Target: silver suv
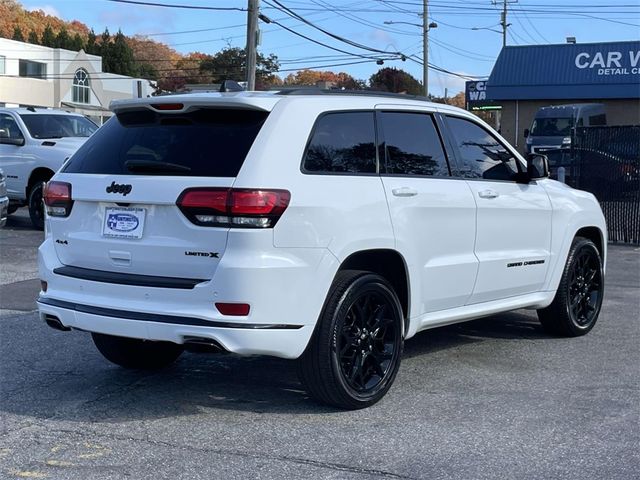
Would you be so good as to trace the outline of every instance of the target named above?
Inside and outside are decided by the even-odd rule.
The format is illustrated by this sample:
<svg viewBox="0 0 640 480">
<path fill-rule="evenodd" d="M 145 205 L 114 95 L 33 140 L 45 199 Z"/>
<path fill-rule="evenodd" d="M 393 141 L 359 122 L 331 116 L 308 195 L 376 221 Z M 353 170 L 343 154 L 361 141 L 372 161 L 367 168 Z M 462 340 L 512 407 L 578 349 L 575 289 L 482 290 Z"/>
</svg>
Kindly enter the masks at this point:
<svg viewBox="0 0 640 480">
<path fill-rule="evenodd" d="M 8 214 L 12 213 L 20 207 L 28 205 L 32 223 L 37 229 L 42 229 L 44 224 L 42 201 L 42 187 L 63 164 L 65 159 L 75 152 L 98 127 L 92 122 L 81 115 L 58 110 L 46 109 L 38 109 L 30 108 L 0 108 L 0 168 L 4 170 L 8 196 L 10 201 Z"/>
</svg>

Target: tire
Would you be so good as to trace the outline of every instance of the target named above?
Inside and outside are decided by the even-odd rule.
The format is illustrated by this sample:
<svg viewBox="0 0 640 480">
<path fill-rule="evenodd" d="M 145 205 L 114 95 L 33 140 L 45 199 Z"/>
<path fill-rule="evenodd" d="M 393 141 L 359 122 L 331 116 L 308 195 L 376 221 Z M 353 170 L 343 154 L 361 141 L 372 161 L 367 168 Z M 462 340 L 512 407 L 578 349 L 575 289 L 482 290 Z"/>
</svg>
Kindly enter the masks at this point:
<svg viewBox="0 0 640 480">
<path fill-rule="evenodd" d="M 549 333 L 560 336 L 572 337 L 584 335 L 592 329 L 597 321 L 604 295 L 604 278 L 601 257 L 596 246 L 591 240 L 581 237 L 576 237 L 572 243 L 557 292 L 553 301 L 548 307 L 537 311 L 539 319 L 544 329 Z"/>
<path fill-rule="evenodd" d="M 347 270 L 338 273 L 330 290 L 313 336 L 306 350 L 298 360 L 298 372 L 300 379 L 310 395 L 319 401 L 343 409 L 360 409 L 375 404 L 384 396 L 391 386 L 399 369 L 403 347 L 404 319 L 401 305 L 392 287 L 383 277 L 370 272 Z"/>
<path fill-rule="evenodd" d="M 169 342 L 163 342 L 147 341 L 138 339 L 128 338 L 96 333 L 92 333 L 92 337 L 95 345 L 100 352 L 105 358 L 113 363 L 128 369 L 159 369 L 167 366 L 174 362 L 183 352 L 183 346 Z"/>
<path fill-rule="evenodd" d="M 29 213 L 33 227 L 39 230 L 44 230 L 44 215 L 43 192 L 45 182 L 37 181 L 32 187 L 29 193 L 28 203 Z"/>
</svg>

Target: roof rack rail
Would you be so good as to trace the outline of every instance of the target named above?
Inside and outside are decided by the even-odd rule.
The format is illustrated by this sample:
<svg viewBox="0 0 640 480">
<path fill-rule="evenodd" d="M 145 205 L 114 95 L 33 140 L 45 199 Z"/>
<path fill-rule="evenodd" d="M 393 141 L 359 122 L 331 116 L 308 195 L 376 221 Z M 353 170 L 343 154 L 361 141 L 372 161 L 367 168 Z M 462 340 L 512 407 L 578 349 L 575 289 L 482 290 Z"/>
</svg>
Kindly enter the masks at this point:
<svg viewBox="0 0 640 480">
<path fill-rule="evenodd" d="M 275 94 L 280 95 L 346 95 L 373 96 L 415 100 L 431 102 L 428 98 L 423 96 L 389 92 L 370 90 L 352 90 L 330 89 L 321 89 L 314 87 L 303 88 L 285 89 L 280 90 Z"/>
</svg>

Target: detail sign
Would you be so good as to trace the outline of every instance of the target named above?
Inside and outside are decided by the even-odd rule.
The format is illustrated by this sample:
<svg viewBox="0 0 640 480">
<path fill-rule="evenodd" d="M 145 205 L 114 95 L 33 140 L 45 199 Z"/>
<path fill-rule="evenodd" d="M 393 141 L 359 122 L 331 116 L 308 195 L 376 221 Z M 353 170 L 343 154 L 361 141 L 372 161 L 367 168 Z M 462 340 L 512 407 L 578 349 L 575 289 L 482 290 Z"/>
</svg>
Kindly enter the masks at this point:
<svg viewBox="0 0 640 480">
<path fill-rule="evenodd" d="M 575 67 L 582 70 L 588 69 L 599 76 L 624 75 L 640 75 L 640 50 L 628 50 L 626 51 L 604 51 L 588 52 L 584 51 L 577 54 L 574 61 Z"/>
</svg>

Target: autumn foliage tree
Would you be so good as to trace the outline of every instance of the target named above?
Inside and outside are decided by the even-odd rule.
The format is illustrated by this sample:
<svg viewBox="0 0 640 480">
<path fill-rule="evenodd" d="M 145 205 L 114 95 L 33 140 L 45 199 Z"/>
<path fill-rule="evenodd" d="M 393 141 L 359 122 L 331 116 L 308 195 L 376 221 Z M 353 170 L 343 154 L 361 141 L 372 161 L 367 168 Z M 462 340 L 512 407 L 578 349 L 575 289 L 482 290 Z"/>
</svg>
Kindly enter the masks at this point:
<svg viewBox="0 0 640 480">
<path fill-rule="evenodd" d="M 346 89 L 362 89 L 366 86 L 364 81 L 356 79 L 347 73 L 341 72 L 337 73 L 329 71 L 318 71 L 305 69 L 288 75 L 284 80 L 284 85 L 291 86 L 313 86 L 320 82 L 331 82 L 335 88 Z"/>
<path fill-rule="evenodd" d="M 7 38 L 12 38 L 15 26 L 19 26 L 24 36 L 28 35 L 28 32 L 34 31 L 39 38 L 41 38 L 48 24 L 55 36 L 64 26 L 68 32 L 72 36 L 78 33 L 84 41 L 89 30 L 87 26 L 78 21 L 67 22 L 54 16 L 48 15 L 43 10 L 28 11 L 24 9 L 20 3 L 15 0 L 0 0 L 0 37 Z"/>
</svg>

